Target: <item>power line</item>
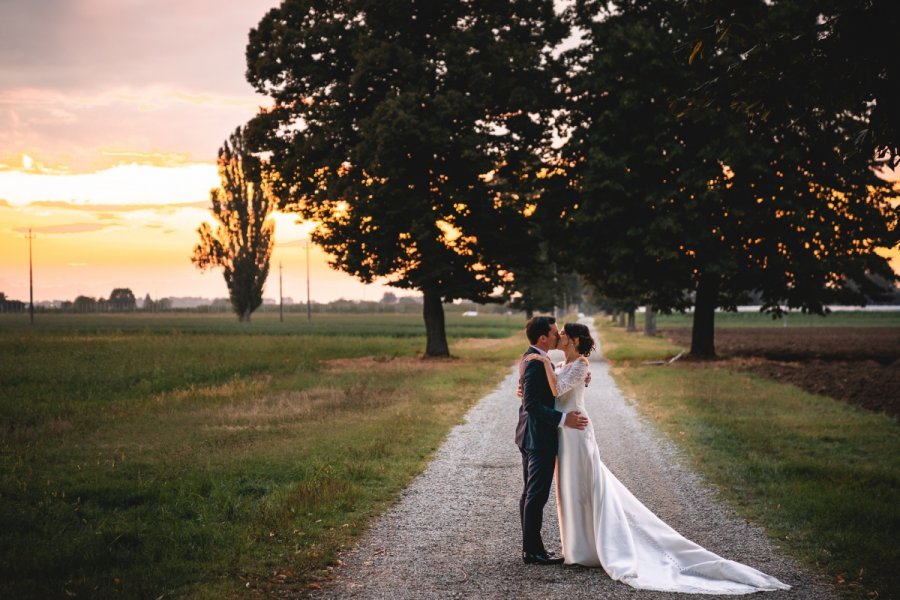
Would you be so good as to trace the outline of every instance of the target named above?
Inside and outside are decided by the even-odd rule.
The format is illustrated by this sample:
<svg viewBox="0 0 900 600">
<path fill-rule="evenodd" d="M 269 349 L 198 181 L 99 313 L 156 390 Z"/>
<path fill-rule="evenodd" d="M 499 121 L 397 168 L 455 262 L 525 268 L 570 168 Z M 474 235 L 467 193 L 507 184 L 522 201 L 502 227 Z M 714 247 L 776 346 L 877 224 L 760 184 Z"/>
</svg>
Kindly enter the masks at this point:
<svg viewBox="0 0 900 600">
<path fill-rule="evenodd" d="M 310 261 L 309 242 L 308 238 L 305 245 L 306 253 L 306 263 L 307 303 L 307 311 L 308 321 L 311 322 L 311 311 L 310 288 Z"/>
<path fill-rule="evenodd" d="M 33 278 L 32 255 L 32 241 L 35 237 L 32 232 L 32 228 L 29 228 L 27 238 L 29 241 L 29 306 L 30 324 L 34 326 L 34 312 L 33 289 Z"/>
</svg>

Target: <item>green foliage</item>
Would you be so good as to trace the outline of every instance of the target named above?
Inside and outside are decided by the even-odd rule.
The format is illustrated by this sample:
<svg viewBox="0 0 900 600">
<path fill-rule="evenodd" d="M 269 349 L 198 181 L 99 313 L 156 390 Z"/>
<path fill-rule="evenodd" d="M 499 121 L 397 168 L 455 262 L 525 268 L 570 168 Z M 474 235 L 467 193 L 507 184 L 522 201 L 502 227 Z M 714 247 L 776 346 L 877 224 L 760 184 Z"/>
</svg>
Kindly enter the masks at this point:
<svg viewBox="0 0 900 600">
<path fill-rule="evenodd" d="M 848 126 L 848 144 L 842 149 L 848 153 L 857 152 L 866 157 L 879 156 L 895 165 L 900 161 L 900 117 L 896 82 L 900 77 L 897 64 L 891 57 L 891 39 L 900 24 L 900 6 L 890 0 L 785 0 L 778 2 L 744 2 L 735 5 L 721 2 L 701 2 L 694 5 L 698 24 L 690 58 L 699 64 L 723 51 L 731 58 L 727 68 L 717 73 L 714 85 L 701 86 L 685 99 L 692 110 L 705 111 L 726 101 L 745 113 L 758 126 L 766 128 L 801 118 L 811 111 L 833 113 L 844 111 L 856 117 Z M 772 74 L 777 74 L 777 84 L 773 85 Z"/>
<path fill-rule="evenodd" d="M 861 303 L 881 290 L 870 275 L 882 276 L 890 285 L 896 278 L 886 259 L 875 252 L 877 247 L 894 247 L 898 240 L 898 211 L 889 200 L 892 189 L 871 170 L 877 164 L 873 156 L 847 152 L 852 122 L 860 116 L 810 101 L 789 120 L 754 121 L 724 93 L 700 110 L 687 110 L 683 101 L 700 89 L 715 88 L 739 57 L 730 46 L 691 61 L 696 31 L 700 28 L 695 3 L 620 2 L 601 8 L 594 2 L 576 2 L 570 21 L 586 30 L 585 43 L 566 56 L 573 73 L 567 106 L 570 141 L 563 149 L 565 168 L 560 176 L 573 184 L 545 197 L 546 220 L 559 220 L 558 242 L 572 251 L 572 264 L 609 297 L 633 298 L 666 311 L 695 305 L 701 354 L 714 354 L 712 317 L 715 307 L 731 308 L 744 301 L 746 293 L 755 292 L 768 310 L 779 311 L 785 306 L 821 313 L 826 303 Z"/>
<path fill-rule="evenodd" d="M 805 561 L 812 568 L 825 570 L 851 598 L 894 597 L 900 590 L 900 581 L 895 566 L 900 558 L 896 538 L 900 528 L 896 507 L 900 501 L 900 456 L 895 450 L 900 442 L 900 425 L 891 417 L 874 414 L 827 397 L 812 395 L 793 387 L 703 363 L 680 361 L 669 367 L 640 365 L 647 357 L 666 358 L 679 349 L 663 340 L 628 334 L 610 326 L 600 327 L 602 347 L 612 346 L 620 358 L 613 371 L 616 380 L 636 402 L 636 407 L 686 450 L 693 464 L 712 481 L 747 519 L 762 524 L 772 538 Z"/>
<path fill-rule="evenodd" d="M 308 580 L 319 575 L 423 467 L 450 427 L 505 374 L 521 346 L 521 338 L 465 340 L 454 346 L 455 360 L 422 362 L 417 356 L 423 328 L 417 317 L 387 315 L 323 319 L 313 332 L 296 323 L 286 329 L 273 317 L 244 326 L 224 317 L 103 315 L 81 319 L 67 315 L 49 315 L 32 331 L 11 316 L 0 319 L 0 504 L 0 596 L 13 598 L 82 597 L 103 598 L 234 597 L 251 590 L 264 595 L 296 594 Z M 504 336 L 521 329 L 522 320 L 456 318 L 449 323 L 452 336 Z"/>
<path fill-rule="evenodd" d="M 208 223 L 203 223 L 198 230 L 200 241 L 194 249 L 192 262 L 202 270 L 222 267 L 232 306 L 242 323 L 250 321 L 251 315 L 262 303 L 262 296 L 269 269 L 269 262 L 274 242 L 274 223 L 269 216 L 274 207 L 270 189 L 271 177 L 266 175 L 263 162 L 247 147 L 246 130 L 239 126 L 219 150 L 217 163 L 222 186 L 211 191 L 211 211 L 219 224 L 215 232 Z"/>
<path fill-rule="evenodd" d="M 272 162 L 284 179 L 280 205 L 323 224 L 312 236 L 333 258 L 332 265 L 367 282 L 383 276 L 395 286 L 423 291 L 429 354 L 446 354 L 440 302 L 463 298 L 487 302 L 527 243 L 520 193 L 522 174 L 534 169 L 555 106 L 551 49 L 567 32 L 555 14 L 552 0 L 502 3 L 299 0 L 271 10 L 251 33 L 247 51 L 248 79 L 258 91 L 273 98 L 276 106 L 250 122 L 260 146 L 272 152 Z"/>
</svg>

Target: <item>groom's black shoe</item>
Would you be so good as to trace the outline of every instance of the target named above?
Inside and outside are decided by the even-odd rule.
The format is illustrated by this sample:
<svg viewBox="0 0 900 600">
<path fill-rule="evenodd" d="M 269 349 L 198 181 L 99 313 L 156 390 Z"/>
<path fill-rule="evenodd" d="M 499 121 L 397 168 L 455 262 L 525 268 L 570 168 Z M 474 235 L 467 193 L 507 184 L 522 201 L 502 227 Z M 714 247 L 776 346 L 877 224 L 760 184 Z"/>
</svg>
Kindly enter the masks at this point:
<svg viewBox="0 0 900 600">
<path fill-rule="evenodd" d="M 552 558 L 544 553 L 534 554 L 523 552 L 523 560 L 525 564 L 548 565 L 558 565 L 564 563 L 564 558 Z"/>
</svg>

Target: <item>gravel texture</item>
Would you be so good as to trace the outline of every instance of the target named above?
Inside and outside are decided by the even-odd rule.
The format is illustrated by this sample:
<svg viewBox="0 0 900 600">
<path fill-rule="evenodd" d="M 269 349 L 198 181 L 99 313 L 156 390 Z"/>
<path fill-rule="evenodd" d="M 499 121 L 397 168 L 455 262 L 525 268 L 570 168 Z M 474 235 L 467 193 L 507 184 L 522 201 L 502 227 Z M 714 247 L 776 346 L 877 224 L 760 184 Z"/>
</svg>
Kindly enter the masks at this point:
<svg viewBox="0 0 900 600">
<path fill-rule="evenodd" d="M 468 412 L 465 422 L 453 429 L 429 466 L 403 493 L 398 503 L 378 520 L 356 547 L 344 554 L 334 580 L 312 595 L 316 598 L 520 598 L 613 599 L 638 598 L 645 600 L 685 597 L 681 594 L 641 591 L 611 580 L 601 568 L 523 565 L 520 555 L 521 534 L 517 507 L 522 485 L 520 454 L 513 440 L 519 399 L 515 395 L 517 369 L 513 368 L 501 384 Z M 637 413 L 611 380 L 606 362 L 598 353 L 592 357 L 592 382 L 585 397 L 604 463 L 642 502 L 682 534 L 726 558 L 746 563 L 793 586 L 792 590 L 764 593 L 766 599 L 817 600 L 838 598 L 831 587 L 774 548 L 759 527 L 749 524 L 722 503 L 713 488 L 690 470 L 676 448 Z M 544 513 L 543 535 L 547 549 L 559 549 L 559 534 L 553 493 Z"/>
</svg>

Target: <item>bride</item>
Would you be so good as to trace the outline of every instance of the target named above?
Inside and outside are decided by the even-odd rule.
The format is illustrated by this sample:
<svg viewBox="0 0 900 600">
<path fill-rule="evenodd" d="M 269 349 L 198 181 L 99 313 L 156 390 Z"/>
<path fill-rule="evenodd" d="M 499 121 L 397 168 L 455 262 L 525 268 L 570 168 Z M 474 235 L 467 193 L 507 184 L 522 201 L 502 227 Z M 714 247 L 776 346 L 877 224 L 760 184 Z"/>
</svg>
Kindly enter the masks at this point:
<svg viewBox="0 0 900 600">
<path fill-rule="evenodd" d="M 602 566 L 610 577 L 639 589 L 707 594 L 738 594 L 791 588 L 775 578 L 750 567 L 718 556 L 680 535 L 637 500 L 601 461 L 592 425 L 583 430 L 560 426 L 556 478 L 557 504 L 562 552 L 566 564 L 590 567 Z M 583 383 L 589 367 L 588 357 L 595 345 L 588 329 L 584 324 L 567 323 L 560 333 L 558 349 L 564 352 L 566 360 L 556 369 L 546 356 L 531 354 L 524 359 L 544 361 L 550 387 L 556 397 L 556 409 L 563 412 L 578 411 L 586 415 Z"/>
</svg>

